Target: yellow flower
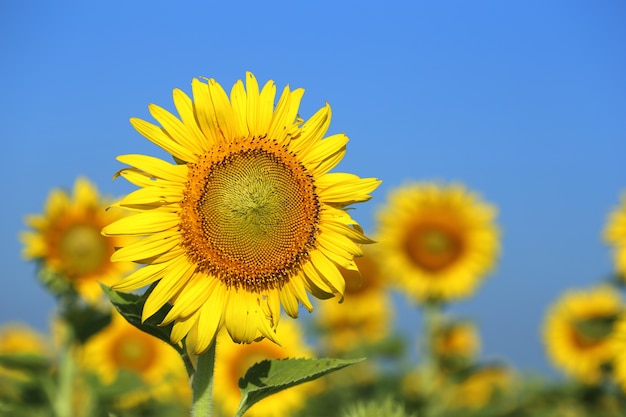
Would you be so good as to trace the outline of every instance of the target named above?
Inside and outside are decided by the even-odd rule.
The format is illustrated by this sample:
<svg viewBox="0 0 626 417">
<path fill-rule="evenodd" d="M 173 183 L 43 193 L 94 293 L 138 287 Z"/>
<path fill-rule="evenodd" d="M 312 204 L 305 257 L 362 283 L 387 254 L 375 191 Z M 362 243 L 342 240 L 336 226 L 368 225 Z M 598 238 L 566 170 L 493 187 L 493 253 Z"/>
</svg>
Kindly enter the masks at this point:
<svg viewBox="0 0 626 417">
<path fill-rule="evenodd" d="M 556 366 L 568 374 L 587 384 L 594 384 L 599 382 L 603 374 L 603 367 L 612 361 L 614 354 L 611 343 L 611 337 L 615 320 L 622 311 L 622 307 L 619 293 L 610 286 L 601 286 L 590 290 L 570 291 L 563 295 L 549 310 L 544 325 L 543 334 L 547 355 Z"/>
<path fill-rule="evenodd" d="M 0 326 L 0 354 L 30 354 L 43 355 L 50 350 L 49 344 L 44 336 L 27 325 L 18 323 L 11 323 Z"/>
<path fill-rule="evenodd" d="M 364 256 L 355 259 L 360 272 L 344 270 L 342 272 L 346 281 L 345 298 L 343 304 L 331 303 L 323 303 L 319 305 L 319 313 L 317 317 L 317 323 L 325 332 L 323 336 L 324 342 L 332 351 L 347 351 L 357 347 L 364 342 L 373 343 L 381 340 L 389 334 L 390 329 L 389 325 L 393 317 L 392 301 L 385 288 L 383 279 L 378 266 L 375 253 L 364 247 Z"/>
<path fill-rule="evenodd" d="M 501 395 L 511 388 L 515 380 L 513 371 L 504 366 L 495 364 L 491 365 L 483 365 L 474 371 L 457 386 L 452 389 L 449 398 L 450 406 L 453 408 L 478 409 L 487 405 L 496 398 L 497 395 Z"/>
<path fill-rule="evenodd" d="M 50 356 L 50 345 L 44 336 L 27 325 L 19 323 L 9 323 L 0 327 L 0 355 L 28 355 L 46 358 Z M 0 400 L 13 401 L 19 400 L 25 393 L 20 391 L 19 384 L 34 379 L 27 373 L 19 370 L 6 368 L 0 365 Z"/>
<path fill-rule="evenodd" d="M 613 246 L 613 252 L 616 270 L 625 280 L 626 278 L 626 192 L 621 198 L 621 204 L 610 213 L 609 218 L 604 231 L 604 238 L 606 242 Z"/>
<path fill-rule="evenodd" d="M 433 349 L 435 354 L 444 365 L 467 365 L 475 358 L 480 349 L 480 339 L 475 325 L 468 321 L 452 320 L 442 324 L 436 331 L 433 342 Z"/>
<path fill-rule="evenodd" d="M 123 372 L 130 372 L 136 374 L 145 383 L 145 387 L 137 387 L 136 391 L 127 393 L 125 397 L 120 399 L 121 404 L 132 405 L 150 399 L 155 399 L 165 401 L 191 401 L 191 394 L 189 388 L 187 373 L 181 358 L 174 348 L 161 340 L 138 329 L 130 324 L 118 313 L 114 311 L 111 323 L 104 329 L 88 339 L 80 351 L 80 361 L 85 369 L 97 375 L 105 386 L 113 384 Z"/>
<path fill-rule="evenodd" d="M 257 343 L 235 345 L 229 342 L 229 337 L 224 331 L 220 332 L 217 342 L 216 355 L 216 365 L 214 379 L 219 382 L 214 385 L 214 398 L 226 415 L 234 415 L 241 397 L 238 381 L 253 364 L 268 359 L 301 358 L 313 357 L 312 351 L 305 344 L 300 330 L 294 321 L 282 322 L 278 328 L 278 334 L 281 339 L 282 347 L 267 340 L 263 340 Z M 253 406 L 245 415 L 252 417 L 283 417 L 302 408 L 307 398 L 317 392 L 320 388 L 319 382 L 313 381 L 285 390 L 266 398 Z"/>
<path fill-rule="evenodd" d="M 431 183 L 411 183 L 390 192 L 387 205 L 378 212 L 378 228 L 377 239 L 381 262 L 397 286 L 402 288 L 418 302 L 433 299 L 447 300 L 469 296 L 484 276 L 492 269 L 500 250 L 499 230 L 494 221 L 496 208 L 481 201 L 477 195 L 456 184 L 442 185 Z"/>
<path fill-rule="evenodd" d="M 113 263 L 109 261 L 116 247 L 127 243 L 129 239 L 124 237 L 106 238 L 101 235 L 101 229 L 106 225 L 122 217 L 124 213 L 120 209 L 105 210 L 111 202 L 100 197 L 96 186 L 85 178 L 79 177 L 75 182 L 72 196 L 62 189 L 55 189 L 49 194 L 43 215 L 29 215 L 26 219 L 26 224 L 34 230 L 22 232 L 20 237 L 24 245 L 23 256 L 28 259 L 40 261 L 44 271 L 54 273 L 66 284 L 70 285 L 87 300 L 94 302 L 103 295 L 98 281 L 110 285 L 135 268 L 131 262 Z"/>
<path fill-rule="evenodd" d="M 276 342 L 275 330 L 280 316 L 281 304 L 289 316 L 298 317 L 299 303 L 312 310 L 306 291 L 321 299 L 343 294 L 345 282 L 337 267 L 357 270 L 353 257 L 361 255 L 360 244 L 370 242 L 345 209 L 347 205 L 368 200 L 380 181 L 345 173 L 328 173 L 344 156 L 348 139 L 343 133 L 324 138 L 332 116 L 328 104 L 304 123 L 297 115 L 303 90 L 286 87 L 274 108 L 276 88 L 271 80 L 260 90 L 254 75 L 247 73 L 245 89 L 242 80 L 235 82 L 229 97 L 214 79 L 192 81 L 193 100 L 180 90 L 174 89 L 173 97 L 180 119 L 158 106 L 149 105 L 150 112 L 162 127 L 137 119 L 130 120 L 139 132 L 172 155 L 178 164 L 143 155 L 122 155 L 117 159 L 134 167 L 120 170 L 120 175 L 141 188 L 122 199 L 119 206 L 137 210 L 137 214 L 108 225 L 102 232 L 111 236 L 145 236 L 139 242 L 119 249 L 111 259 L 119 261 L 137 261 L 146 265 L 113 288 L 122 291 L 134 290 L 159 281 L 142 310 L 144 320 L 170 301 L 173 307 L 162 323 L 174 323 L 171 342 L 178 343 L 185 337 L 192 352 L 199 354 L 207 350 L 218 330 L 224 325 L 234 341 L 250 343 L 262 335 Z"/>
</svg>

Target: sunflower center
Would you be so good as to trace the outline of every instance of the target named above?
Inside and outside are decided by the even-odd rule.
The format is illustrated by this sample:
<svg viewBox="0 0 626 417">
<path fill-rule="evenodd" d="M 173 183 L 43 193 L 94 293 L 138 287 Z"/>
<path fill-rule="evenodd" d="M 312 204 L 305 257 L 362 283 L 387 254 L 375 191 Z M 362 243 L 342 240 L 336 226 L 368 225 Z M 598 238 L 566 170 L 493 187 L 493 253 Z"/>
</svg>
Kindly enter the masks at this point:
<svg viewBox="0 0 626 417">
<path fill-rule="evenodd" d="M 576 346 L 583 348 L 587 348 L 592 347 L 607 340 L 608 336 L 612 333 L 615 320 L 618 318 L 614 315 L 608 316 L 598 316 L 580 320 L 576 320 L 572 323 L 573 329 L 572 334 L 572 338 Z"/>
<path fill-rule="evenodd" d="M 150 340 L 148 340 L 142 335 L 138 336 L 134 334 L 126 333 L 114 345 L 111 350 L 112 358 L 117 367 L 132 370 L 138 372 L 147 370 L 152 364 L 154 359 L 155 353 Z"/>
<path fill-rule="evenodd" d="M 443 222 L 433 222 L 431 223 L 422 223 L 415 225 L 413 229 L 407 234 L 406 245 L 406 249 L 409 256 L 418 267 L 430 272 L 437 272 L 446 268 L 455 262 L 462 254 L 464 247 L 462 237 L 457 229 Z"/>
<path fill-rule="evenodd" d="M 101 234 L 99 230 L 92 226 L 80 224 L 72 226 L 65 231 L 60 239 L 58 249 L 65 273 L 71 276 L 78 276 L 93 272 L 99 269 L 106 260 L 108 247 L 104 238 Z"/>
<path fill-rule="evenodd" d="M 203 271 L 219 278 L 226 284 L 259 292 L 271 288 L 281 287 L 308 256 L 308 250 L 314 246 L 319 214 L 319 204 L 313 180 L 299 161 L 284 148 L 271 141 L 253 140 L 247 148 L 230 149 L 217 155 L 208 155 L 196 164 L 189 164 L 189 180 L 182 204 L 181 225 L 184 246 L 189 257 Z"/>
</svg>

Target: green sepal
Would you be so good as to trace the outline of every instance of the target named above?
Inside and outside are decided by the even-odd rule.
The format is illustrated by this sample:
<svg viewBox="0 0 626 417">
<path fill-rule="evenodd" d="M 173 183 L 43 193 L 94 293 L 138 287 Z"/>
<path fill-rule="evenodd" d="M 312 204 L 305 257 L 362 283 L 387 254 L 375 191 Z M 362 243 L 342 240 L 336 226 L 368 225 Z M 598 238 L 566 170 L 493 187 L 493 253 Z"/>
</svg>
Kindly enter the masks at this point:
<svg viewBox="0 0 626 417">
<path fill-rule="evenodd" d="M 238 410 L 235 416 L 241 416 L 257 402 L 271 395 L 292 387 L 315 379 L 353 364 L 360 362 L 365 358 L 351 359 L 301 359 L 290 358 L 278 360 L 265 360 L 258 363 L 249 368 L 244 377 L 239 380 L 239 385 L 242 395 Z"/>
</svg>

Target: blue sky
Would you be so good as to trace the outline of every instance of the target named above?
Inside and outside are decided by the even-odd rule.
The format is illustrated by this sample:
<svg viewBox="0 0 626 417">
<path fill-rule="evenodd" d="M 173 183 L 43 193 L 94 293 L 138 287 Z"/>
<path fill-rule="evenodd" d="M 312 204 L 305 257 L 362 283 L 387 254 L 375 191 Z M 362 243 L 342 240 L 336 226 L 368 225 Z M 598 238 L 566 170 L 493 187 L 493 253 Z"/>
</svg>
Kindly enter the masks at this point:
<svg viewBox="0 0 626 417">
<path fill-rule="evenodd" d="M 0 296 L 0 322 L 20 320 L 45 330 L 54 302 L 33 278 L 34 266 L 21 260 L 18 237 L 26 213 L 40 213 L 50 188 L 71 187 L 77 175 L 86 175 L 106 194 L 120 195 L 132 189 L 122 180 L 112 181 L 112 174 L 121 167 L 114 157 L 127 153 L 163 154 L 130 127 L 129 117 L 150 118 L 146 106 L 152 102 L 172 110 L 172 88 L 189 91 L 192 77 L 211 76 L 227 88 L 251 70 L 262 83 L 272 78 L 278 86 L 304 87 L 306 92 L 300 109 L 305 118 L 329 101 L 334 113 L 330 133 L 345 132 L 351 139 L 340 170 L 384 179 L 371 202 L 358 206 L 354 216 L 371 231 L 375 213 L 390 189 L 410 180 L 460 181 L 499 208 L 498 222 L 503 230 L 503 253 L 496 269 L 473 298 L 456 304 L 449 311 L 475 319 L 481 328 L 484 358 L 504 358 L 521 369 L 551 372 L 542 349 L 539 329 L 547 307 L 566 289 L 593 286 L 613 270 L 609 250 L 600 237 L 606 218 L 626 186 L 626 3 L 619 0 L 590 1 L 528 1 L 248 2 L 167 2 L 163 1 L 45 2 L 8 0 L 0 4 L 0 84 L 0 136 L 3 144 L 1 229 L 0 248 L 4 268 Z M 400 296 L 396 297 L 400 328 L 408 333 L 418 326 L 420 313 Z"/>
</svg>

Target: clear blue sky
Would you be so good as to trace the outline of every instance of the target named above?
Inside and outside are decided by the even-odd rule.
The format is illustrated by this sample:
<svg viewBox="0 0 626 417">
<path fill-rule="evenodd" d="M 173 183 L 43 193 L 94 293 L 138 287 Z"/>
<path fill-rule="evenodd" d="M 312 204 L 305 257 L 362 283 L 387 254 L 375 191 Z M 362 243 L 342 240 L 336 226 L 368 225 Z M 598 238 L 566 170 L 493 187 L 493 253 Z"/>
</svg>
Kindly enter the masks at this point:
<svg viewBox="0 0 626 417">
<path fill-rule="evenodd" d="M 626 187 L 626 3 L 620 0 L 586 1 L 427 1 L 204 2 L 170 1 L 42 2 L 7 0 L 0 5 L 0 136 L 3 147 L 0 251 L 3 269 L 0 297 L 0 321 L 21 320 L 45 330 L 53 301 L 33 278 L 34 266 L 21 260 L 18 236 L 25 213 L 40 213 L 50 188 L 71 186 L 78 174 L 86 175 L 106 193 L 120 195 L 132 189 L 122 180 L 112 181 L 112 174 L 121 166 L 114 157 L 127 153 L 159 154 L 157 148 L 134 131 L 127 119 L 134 116 L 149 119 L 147 103 L 156 103 L 172 110 L 171 90 L 176 87 L 189 91 L 192 77 L 209 75 L 228 88 L 250 69 L 262 83 L 272 78 L 280 88 L 286 84 L 306 89 L 300 113 L 307 118 L 328 100 L 333 110 L 332 133 L 345 132 L 352 139 L 340 170 L 384 179 L 371 202 L 358 206 L 355 216 L 367 229 L 372 229 L 374 213 L 390 189 L 409 179 L 460 181 L 500 208 L 498 220 L 504 232 L 503 253 L 496 271 L 471 299 L 455 305 L 452 311 L 476 319 L 482 331 L 484 358 L 505 358 L 521 369 L 548 370 L 538 331 L 547 306 L 566 289 L 591 286 L 613 270 L 608 250 L 599 237 L 608 213 Z M 419 321 L 419 313 L 398 296 L 398 313 L 402 330 L 414 329 Z"/>
</svg>

